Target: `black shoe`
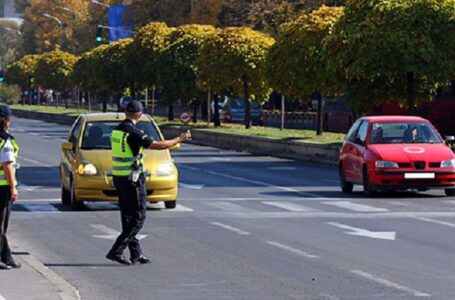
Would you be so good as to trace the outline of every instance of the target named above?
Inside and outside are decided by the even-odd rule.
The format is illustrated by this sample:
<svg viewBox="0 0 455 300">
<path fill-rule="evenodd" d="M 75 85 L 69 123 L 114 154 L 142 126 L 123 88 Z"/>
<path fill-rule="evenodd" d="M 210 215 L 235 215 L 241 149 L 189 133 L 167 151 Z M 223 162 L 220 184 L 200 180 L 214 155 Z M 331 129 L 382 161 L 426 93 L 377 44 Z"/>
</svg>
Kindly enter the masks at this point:
<svg viewBox="0 0 455 300">
<path fill-rule="evenodd" d="M 13 261 L 7 264 L 7 265 L 11 267 L 12 268 L 17 269 L 21 268 L 22 265 L 20 263 Z"/>
<path fill-rule="evenodd" d="M 129 260 L 125 259 L 123 255 L 116 254 L 110 253 L 109 252 L 106 256 L 107 259 L 118 262 L 119 263 L 125 265 L 131 265 L 131 262 Z"/>
<path fill-rule="evenodd" d="M 151 260 L 145 256 L 142 255 L 138 257 L 131 258 L 131 262 L 133 265 L 142 264 L 146 264 L 151 263 Z"/>
<path fill-rule="evenodd" d="M 10 270 L 11 268 L 11 266 L 7 265 L 2 262 L 0 262 L 0 270 Z"/>
</svg>

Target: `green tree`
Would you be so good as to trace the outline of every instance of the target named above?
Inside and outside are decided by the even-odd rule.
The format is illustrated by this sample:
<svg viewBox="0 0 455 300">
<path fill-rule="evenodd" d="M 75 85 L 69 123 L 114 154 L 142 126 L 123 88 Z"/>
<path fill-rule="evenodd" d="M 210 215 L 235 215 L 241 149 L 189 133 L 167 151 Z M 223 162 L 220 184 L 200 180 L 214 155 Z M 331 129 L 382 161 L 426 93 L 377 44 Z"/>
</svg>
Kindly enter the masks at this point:
<svg viewBox="0 0 455 300">
<path fill-rule="evenodd" d="M 30 104 L 31 102 L 31 89 L 35 81 L 34 79 L 35 75 L 36 66 L 39 59 L 41 55 L 25 55 L 25 56 L 7 66 L 6 79 L 7 83 L 16 85 L 20 86 L 24 90 L 28 90 L 30 97 Z M 24 105 L 26 99 L 24 97 Z"/>
<path fill-rule="evenodd" d="M 164 22 L 171 26 L 178 26 L 186 23 L 188 20 L 190 12 L 191 4 L 190 0 L 186 1 L 176 0 L 162 0 L 158 1 L 140 0 L 133 0 L 128 13 L 134 16 L 134 21 L 137 27 L 140 27 L 151 22 Z"/>
<path fill-rule="evenodd" d="M 0 69 L 5 66 L 19 58 L 22 49 L 21 47 L 22 39 L 21 35 L 19 31 L 20 27 L 18 23 L 13 21 L 0 19 Z"/>
<path fill-rule="evenodd" d="M 170 36 L 170 45 L 164 49 L 160 57 L 160 72 L 162 92 L 163 98 L 171 105 L 180 99 L 186 102 L 194 102 L 194 112 L 196 112 L 198 101 L 202 95 L 202 91 L 196 86 L 196 77 L 198 73 L 198 68 L 197 61 L 201 54 L 202 48 L 207 38 L 217 33 L 215 28 L 211 26 L 197 25 L 184 25 L 176 29 Z M 193 115 L 194 120 L 198 120 L 196 114 Z"/>
<path fill-rule="evenodd" d="M 66 92 L 73 88 L 73 84 L 71 75 L 75 64 L 79 58 L 67 52 L 56 50 L 41 55 L 36 65 L 35 75 L 36 83 L 46 89 L 51 89 L 60 92 Z M 65 106 L 67 106 L 66 98 L 65 100 Z"/>
<path fill-rule="evenodd" d="M 275 44 L 269 52 L 267 59 L 267 76 L 271 85 L 275 90 L 292 98 L 299 99 L 306 99 L 311 93 L 315 92 L 319 95 L 318 100 L 317 134 L 322 134 L 322 105 L 321 94 L 333 93 L 333 87 L 335 86 L 334 75 L 325 67 L 326 61 L 322 54 L 322 48 L 323 42 L 330 34 L 331 30 L 335 24 L 343 14 L 343 9 L 339 7 L 328 7 L 324 6 L 308 14 L 303 15 L 294 21 L 283 26 L 282 30 Z"/>
<path fill-rule="evenodd" d="M 235 95 L 243 95 L 245 103 L 245 128 L 251 128 L 251 99 L 255 99 L 259 102 L 264 102 L 268 97 L 270 90 L 265 77 L 265 66 L 266 56 L 269 49 L 274 44 L 274 39 L 264 34 L 245 27 L 230 27 L 223 30 L 207 39 L 199 60 L 199 66 L 200 72 L 198 83 L 203 90 L 212 92 L 223 95 L 229 92 Z M 217 110 L 217 104 L 215 104 L 215 113 Z"/>
<path fill-rule="evenodd" d="M 324 52 L 330 69 L 338 72 L 339 82 L 343 84 L 347 97 L 356 106 L 365 110 L 388 100 L 398 100 L 406 103 L 410 112 L 414 112 L 416 102 L 429 99 L 433 91 L 446 84 L 454 77 L 455 54 L 454 50 L 455 8 L 455 0 L 394 0 L 386 1 L 374 0 L 370 1 L 352 0 L 346 3 L 345 14 L 335 26 L 331 37 L 326 40 Z"/>
</svg>

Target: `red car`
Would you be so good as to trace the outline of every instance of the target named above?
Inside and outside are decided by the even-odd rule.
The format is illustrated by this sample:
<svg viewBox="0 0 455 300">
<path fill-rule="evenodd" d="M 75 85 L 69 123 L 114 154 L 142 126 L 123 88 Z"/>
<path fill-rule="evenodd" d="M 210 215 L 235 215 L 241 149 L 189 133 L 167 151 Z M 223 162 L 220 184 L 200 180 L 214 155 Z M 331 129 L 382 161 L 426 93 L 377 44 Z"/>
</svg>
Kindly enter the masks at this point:
<svg viewBox="0 0 455 300">
<path fill-rule="evenodd" d="M 432 188 L 444 188 L 447 196 L 455 196 L 455 154 L 444 141 L 430 122 L 423 118 L 410 116 L 376 116 L 359 118 L 352 126 L 347 135 L 340 151 L 339 168 L 340 183 L 342 191 L 346 193 L 352 192 L 354 183 L 363 185 L 364 193 L 368 196 L 377 191 L 387 191 L 412 189 L 422 191 Z M 453 142 L 454 137 L 447 137 L 447 143 Z"/>
</svg>

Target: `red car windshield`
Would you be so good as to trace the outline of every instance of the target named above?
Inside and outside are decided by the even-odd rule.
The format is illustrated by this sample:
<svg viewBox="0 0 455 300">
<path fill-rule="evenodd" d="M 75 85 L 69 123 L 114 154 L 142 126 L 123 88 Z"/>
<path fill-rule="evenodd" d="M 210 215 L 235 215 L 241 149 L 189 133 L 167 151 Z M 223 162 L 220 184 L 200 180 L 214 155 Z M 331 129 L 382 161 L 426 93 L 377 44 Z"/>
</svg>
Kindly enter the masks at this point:
<svg viewBox="0 0 455 300">
<path fill-rule="evenodd" d="M 425 122 L 379 122 L 372 124 L 370 138 L 370 144 L 391 144 L 414 143 L 443 143 L 439 136 L 431 125 Z"/>
</svg>

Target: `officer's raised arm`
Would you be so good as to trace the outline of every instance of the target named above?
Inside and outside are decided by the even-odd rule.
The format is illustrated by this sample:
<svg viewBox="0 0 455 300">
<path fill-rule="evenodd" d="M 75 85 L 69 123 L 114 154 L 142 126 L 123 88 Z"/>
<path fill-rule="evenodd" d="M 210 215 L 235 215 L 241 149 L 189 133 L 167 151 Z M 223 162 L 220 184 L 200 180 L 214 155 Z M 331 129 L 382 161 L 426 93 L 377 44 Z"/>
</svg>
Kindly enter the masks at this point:
<svg viewBox="0 0 455 300">
<path fill-rule="evenodd" d="M 151 143 L 148 149 L 157 150 L 162 150 L 170 148 L 174 146 L 179 143 L 191 140 L 191 133 L 189 130 L 172 139 L 160 141 L 155 141 Z"/>
</svg>

